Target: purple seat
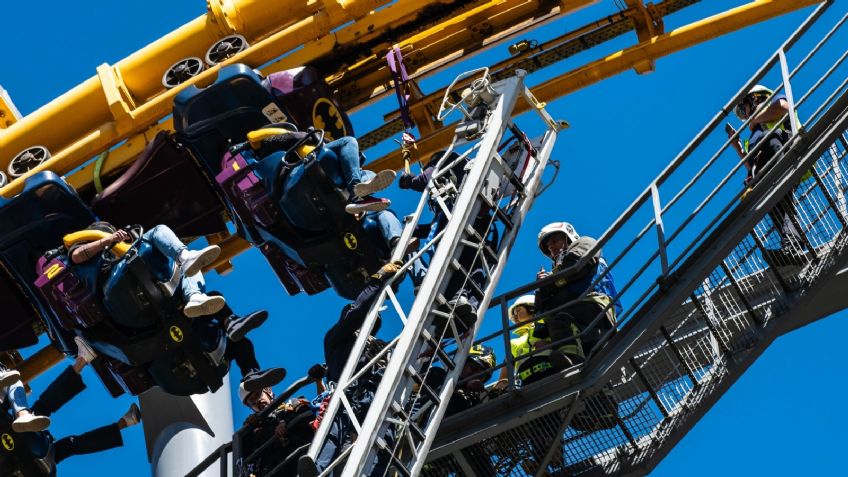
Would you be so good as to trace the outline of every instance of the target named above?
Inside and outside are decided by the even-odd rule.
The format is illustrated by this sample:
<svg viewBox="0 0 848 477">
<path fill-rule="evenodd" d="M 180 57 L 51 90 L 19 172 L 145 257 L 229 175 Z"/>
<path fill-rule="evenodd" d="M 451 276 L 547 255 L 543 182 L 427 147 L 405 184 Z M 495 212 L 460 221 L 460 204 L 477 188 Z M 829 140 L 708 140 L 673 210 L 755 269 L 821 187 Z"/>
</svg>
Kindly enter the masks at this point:
<svg viewBox="0 0 848 477">
<path fill-rule="evenodd" d="M 163 131 L 157 134 L 134 163 L 106 188 L 95 196 L 91 204 L 93 210 L 101 219 L 117 224 L 139 224 L 147 228 L 160 224 L 166 224 L 181 237 L 208 235 L 227 231 L 222 215 L 225 206 L 200 168 L 190 151 L 175 141 L 168 133 Z"/>
</svg>

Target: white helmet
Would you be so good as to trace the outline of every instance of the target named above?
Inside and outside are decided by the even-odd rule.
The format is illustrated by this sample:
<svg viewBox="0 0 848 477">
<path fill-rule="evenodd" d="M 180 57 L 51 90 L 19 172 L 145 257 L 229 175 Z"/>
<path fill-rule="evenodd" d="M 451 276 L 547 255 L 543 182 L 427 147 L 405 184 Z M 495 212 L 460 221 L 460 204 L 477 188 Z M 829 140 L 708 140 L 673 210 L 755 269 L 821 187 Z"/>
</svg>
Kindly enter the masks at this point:
<svg viewBox="0 0 848 477">
<path fill-rule="evenodd" d="M 535 295 L 524 295 L 519 297 L 518 297 L 508 309 L 508 316 L 511 322 L 515 322 L 514 315 L 515 309 L 519 306 L 531 307 L 535 307 Z"/>
<path fill-rule="evenodd" d="M 245 404 L 245 401 L 249 394 L 252 394 L 246 390 L 244 386 L 244 383 L 240 383 L 238 389 L 238 395 L 239 401 L 243 404 Z"/>
<path fill-rule="evenodd" d="M 754 95 L 769 96 L 773 95 L 773 90 L 770 89 L 762 85 L 757 84 L 751 88 L 748 92 L 736 106 L 735 105 L 734 111 L 738 118 L 743 121 L 747 120 L 747 115 L 744 110 L 744 105 L 748 99 L 750 97 Z"/>
<path fill-rule="evenodd" d="M 571 243 L 579 239 L 579 236 L 574 228 L 570 223 L 564 222 L 555 222 L 547 225 L 540 230 L 537 239 L 537 244 L 543 255 L 548 256 L 548 251 L 546 250 L 544 245 L 547 238 L 556 233 L 564 233 Z"/>
</svg>

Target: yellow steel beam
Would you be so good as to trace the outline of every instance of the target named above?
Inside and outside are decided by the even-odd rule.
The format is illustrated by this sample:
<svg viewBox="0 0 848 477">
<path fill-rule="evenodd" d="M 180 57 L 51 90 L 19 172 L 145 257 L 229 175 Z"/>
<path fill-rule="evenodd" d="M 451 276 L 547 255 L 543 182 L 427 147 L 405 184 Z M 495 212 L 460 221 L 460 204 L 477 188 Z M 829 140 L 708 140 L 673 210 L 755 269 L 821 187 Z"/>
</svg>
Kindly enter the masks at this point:
<svg viewBox="0 0 848 477">
<path fill-rule="evenodd" d="M 21 373 L 21 381 L 28 383 L 55 365 L 62 361 L 65 355 L 52 345 L 47 345 L 26 359 L 17 366 L 17 370 Z"/>
<path fill-rule="evenodd" d="M 549 80 L 533 88 L 533 93 L 539 101 L 549 102 L 645 63 L 715 38 L 796 10 L 819 3 L 822 0 L 757 0 L 649 39 L 634 46 L 617 52 Z M 418 157 L 425 157 L 447 146 L 452 141 L 455 124 L 451 124 L 440 129 L 418 141 Z M 403 162 L 399 151 L 394 151 L 366 165 L 370 169 L 379 170 L 387 168 L 398 169 L 402 166 Z M 520 102 L 514 114 L 520 114 L 530 109 L 526 103 Z"/>
<path fill-rule="evenodd" d="M 466 60 L 472 55 L 486 50 L 521 32 L 529 30 L 555 18 L 560 17 L 599 1 L 597 0 L 578 0 L 554 4 L 540 0 L 492 0 L 456 13 L 450 18 L 397 43 L 404 53 L 407 70 L 412 77 L 419 77 L 437 72 L 460 58 Z M 366 106 L 385 91 L 391 80 L 384 54 L 395 44 L 385 41 L 372 46 L 372 55 L 345 71 L 332 85 L 337 88 L 339 98 L 348 110 L 353 110 Z"/>
<path fill-rule="evenodd" d="M 664 32 L 664 26 L 661 15 L 658 22 L 651 11 L 644 4 L 642 0 L 625 0 L 628 7 L 638 12 L 634 17 L 634 22 L 639 43 L 648 41 L 652 38 Z M 650 59 L 634 65 L 635 72 L 642 74 L 654 71 L 655 67 L 654 59 Z"/>
<path fill-rule="evenodd" d="M 19 120 L 21 116 L 5 89 L 0 86 L 0 134 L 3 134 L 2 130 L 6 129 L 11 126 Z"/>
<path fill-rule="evenodd" d="M 265 2 L 261 0 L 209 0 L 209 12 L 114 65 L 114 75 L 104 73 L 91 78 L 8 128 L 0 138 L 0 167 L 4 168 L 15 154 L 34 144 L 45 145 L 55 156 L 39 169 L 65 173 L 132 134 L 140 133 L 170 113 L 173 97 L 190 84 L 204 85 L 213 82 L 219 67 L 239 61 L 256 67 L 274 59 L 282 52 L 294 49 L 305 41 L 327 35 L 333 29 L 391 0 L 325 0 L 321 2 Z M 160 78 L 167 68 L 177 60 L 190 56 L 203 56 L 207 48 L 218 39 L 230 33 L 246 34 L 248 41 L 256 41 L 253 47 L 206 71 L 179 87 L 163 92 Z M 117 93 L 127 104 L 139 105 L 116 120 L 115 113 L 123 107 L 114 100 Z M 8 196 L 20 190 L 23 181 L 19 179 L 9 184 L 0 194 Z"/>
<path fill-rule="evenodd" d="M 403 35 L 414 35 L 400 44 L 408 48 L 420 44 L 427 47 L 424 51 L 430 65 L 425 69 L 419 69 L 417 76 L 434 73 L 437 69 L 431 65 L 442 67 L 459 57 L 456 47 L 465 43 L 462 53 L 467 53 L 480 47 L 487 48 L 531 24 L 536 26 L 550 16 L 532 17 L 550 8 L 549 3 L 536 0 L 505 0 L 481 1 L 471 5 L 464 14 L 453 16 L 446 24 L 440 22 L 417 33 L 412 28 L 423 8 L 429 4 L 439 4 L 442 0 L 413 1 L 402 0 L 338 30 L 331 34 L 306 43 L 303 48 L 261 69 L 265 74 L 322 60 L 322 56 L 337 51 L 347 51 L 360 43 L 367 43 L 380 38 L 379 34 L 391 28 L 407 25 Z M 159 130 L 172 130 L 172 121 L 168 119 L 147 129 L 134 128 L 126 142 L 111 150 L 101 170 L 101 175 L 107 175 L 131 163 Z M 54 151 L 52 162 L 34 171 L 49 169 L 62 174 L 77 167 L 104 149 L 98 146 L 103 140 L 95 134 L 61 152 Z M 248 64 L 267 61 L 268 52 L 260 57 L 249 52 L 273 50 L 280 51 L 293 45 L 281 44 L 278 38 L 286 35 L 286 30 L 256 44 L 251 49 L 226 62 L 242 61 Z M 489 24 L 493 21 L 498 28 L 505 28 L 504 32 L 492 35 L 474 49 L 461 37 L 462 30 L 474 22 L 480 23 L 482 18 Z M 382 55 L 372 55 L 363 64 L 376 65 L 379 73 L 368 78 L 370 85 L 358 80 L 363 91 L 385 91 L 384 86 L 389 80 Z M 93 165 L 89 164 L 70 176 L 68 181 L 77 189 L 91 184 Z M 561 16 L 599 1 L 598 0 L 575 0 L 553 7 Z M 143 126 L 151 115 L 141 113 L 142 109 L 131 111 L 132 124 Z M 0 195 L 8 196 L 19 191 L 21 181 L 16 181 L 0 191 Z M 291 29 L 298 38 L 310 37 L 296 24 Z M 120 130 L 110 142 L 126 137 L 126 130 Z M 195 81 L 207 82 L 208 71 Z M 409 65 L 412 73 L 425 65 Z M 388 48 L 387 42 L 374 49 L 383 50 Z M 158 109 L 151 114 L 156 117 L 164 111 Z M 171 98 L 173 93 L 168 93 L 163 98 Z M 417 110 L 416 118 L 424 118 Z M 116 99 L 111 104 L 120 104 Z"/>
<path fill-rule="evenodd" d="M 499 62 L 489 67 L 493 74 L 503 71 L 513 70 L 517 68 L 521 68 L 523 64 L 536 54 L 544 51 L 548 51 L 565 43 L 619 21 L 623 21 L 634 16 L 637 12 L 633 9 L 628 9 L 614 16 L 609 16 L 591 23 L 534 47 L 530 47 Z M 410 102 L 409 107 L 410 113 L 414 119 L 429 112 L 435 116 L 444 95 L 444 90 L 438 90 L 432 93 L 425 95 Z M 400 117 L 400 110 L 395 110 L 384 115 L 384 120 L 388 122 L 396 120 Z M 460 89 L 470 85 L 474 78 L 470 78 L 457 84 L 455 88 Z M 425 134 L 422 130 L 422 137 L 433 131 L 430 127 Z M 416 121 L 416 125 L 421 131 L 421 125 Z"/>
</svg>

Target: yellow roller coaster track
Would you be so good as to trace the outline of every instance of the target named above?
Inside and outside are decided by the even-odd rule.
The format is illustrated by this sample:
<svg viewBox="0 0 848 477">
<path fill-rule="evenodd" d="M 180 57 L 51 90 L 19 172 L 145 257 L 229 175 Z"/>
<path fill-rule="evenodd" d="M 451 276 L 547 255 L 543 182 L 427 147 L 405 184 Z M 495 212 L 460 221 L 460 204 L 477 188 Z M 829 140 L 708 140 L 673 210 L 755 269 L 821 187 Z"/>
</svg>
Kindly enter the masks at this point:
<svg viewBox="0 0 848 477">
<path fill-rule="evenodd" d="M 242 62 L 266 74 L 306 64 L 318 66 L 348 111 L 366 107 L 388 91 L 392 80 L 383 58 L 390 47 L 399 46 L 411 77 L 417 81 L 471 55 L 508 41 L 541 25 L 597 3 L 601 0 L 314 0 L 306 2 L 268 2 L 260 0 L 207 0 L 207 13 L 113 65 L 103 64 L 96 69 L 96 75 L 22 119 L 6 95 L 0 95 L 0 165 L 4 170 L 13 157 L 26 148 L 40 144 L 52 152 L 52 158 L 0 189 L 0 196 L 9 197 L 19 192 L 27 176 L 46 169 L 66 175 L 70 184 L 79 190 L 91 186 L 94 156 L 110 151 L 100 173 L 106 177 L 130 165 L 158 131 L 172 129 L 171 114 L 173 98 L 189 85 L 206 86 L 214 81 L 221 66 Z M 652 70 L 656 59 L 737 30 L 817 3 L 821 0 L 754 0 L 726 11 L 666 32 L 663 18 L 699 0 L 668 0 L 648 5 L 639 0 L 624 0 L 626 7 L 541 45 L 534 45 L 491 67 L 495 77 L 505 76 L 518 67 L 532 72 L 634 30 L 636 44 L 549 79 L 532 90 L 539 101 L 548 102 L 630 69 L 641 73 Z M 244 36 L 251 46 L 172 89 L 163 88 L 162 74 L 177 61 L 189 57 L 202 57 L 213 43 L 232 33 Z M 419 157 L 424 157 L 451 142 L 453 125 L 443 125 L 434 118 L 443 90 L 411 100 L 410 112 L 422 138 L 418 144 Z M 359 138 L 366 148 L 394 136 L 403 129 L 398 112 L 387 113 L 385 124 Z M 212 268 L 227 270 L 230 259 L 248 249 L 247 243 L 236 237 L 209 237 L 211 243 L 220 243 L 224 252 Z M 30 378 L 59 360 L 58 354 L 44 349 L 23 363 Z M 398 150 L 370 163 L 371 168 L 398 168 L 402 161 Z"/>
</svg>

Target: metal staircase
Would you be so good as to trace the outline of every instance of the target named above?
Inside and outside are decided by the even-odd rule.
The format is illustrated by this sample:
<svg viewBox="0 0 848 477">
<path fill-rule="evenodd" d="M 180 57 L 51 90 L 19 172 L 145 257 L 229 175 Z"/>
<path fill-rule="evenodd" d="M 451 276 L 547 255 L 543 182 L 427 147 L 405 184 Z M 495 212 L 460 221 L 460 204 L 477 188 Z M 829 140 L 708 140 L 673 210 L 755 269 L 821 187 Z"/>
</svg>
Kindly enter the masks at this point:
<svg viewBox="0 0 848 477">
<path fill-rule="evenodd" d="M 778 336 L 848 307 L 845 271 L 848 267 L 848 212 L 844 193 L 848 185 L 848 79 L 845 5 L 829 2 L 818 8 L 598 240 L 619 283 L 618 301 L 625 309 L 603 347 L 596 348 L 585 364 L 519 389 L 512 382 L 507 393 L 444 421 L 421 474 L 428 476 L 602 476 L 645 475 L 663 458 Z M 744 168 L 730 145 L 740 134 L 728 139 L 722 125 L 749 89 L 755 84 L 779 85 L 790 105 L 789 117 L 802 117 L 801 124 L 794 124 L 779 159 L 760 175 L 752 189 L 743 195 Z M 765 259 L 781 247 L 781 237 L 769 215 L 788 193 L 795 196 L 794 226 L 803 232 L 800 243 L 784 244 L 802 258 L 796 266 Z M 551 277 L 492 299 L 501 330 L 477 338 L 477 343 L 508 343 L 511 327 L 506 318 L 506 308 L 511 300 L 557 278 Z M 501 365 L 513 373 L 514 359 L 509 355 Z"/>
<path fill-rule="evenodd" d="M 427 273 L 415 296 L 398 294 L 389 286 L 384 288 L 369 312 L 309 452 L 313 458 L 321 451 L 333 421 L 351 418 L 358 437 L 321 475 L 359 476 L 371 472 L 367 466 L 379 458 L 389 461 L 388 473 L 407 476 L 419 474 L 463 366 L 481 317 L 487 309 L 517 233 L 539 190 L 545 168 L 561 124 L 554 121 L 535 100 L 523 82 L 524 72 L 520 71 L 513 77 L 491 85 L 487 68 L 459 76 L 453 84 L 471 76 L 478 76 L 460 95 L 462 100 L 454 104 L 452 87 L 446 92 L 440 114 L 441 118 L 455 110 L 461 111 L 464 119 L 458 127 L 451 150 L 462 151 L 455 161 L 445 152 L 415 212 L 407 221 L 399 244 L 408 243 L 416 226 L 428 222 L 424 213 L 427 203 L 438 203 L 437 211 L 449 219 L 443 229 L 403 267 L 408 271 L 415 260 L 430 249 L 434 249 Z M 368 411 L 360 421 L 348 397 L 361 375 L 374 371 L 379 366 L 382 377 Z M 384 324 L 388 316 L 396 316 L 403 324 L 403 331 L 385 347 L 378 357 L 366 358 L 367 339 L 374 331 L 380 313 Z M 531 141 L 511 122 L 517 101 L 527 101 L 543 120 L 545 132 L 541 138 Z M 480 301 L 475 323 L 463 323 L 452 299 L 460 287 Z M 467 158 L 473 158 L 461 185 L 439 180 Z M 440 385 L 433 384 L 431 374 L 436 368 L 448 375 Z M 398 246 L 393 258 L 401 258 L 404 246 Z"/>
</svg>

